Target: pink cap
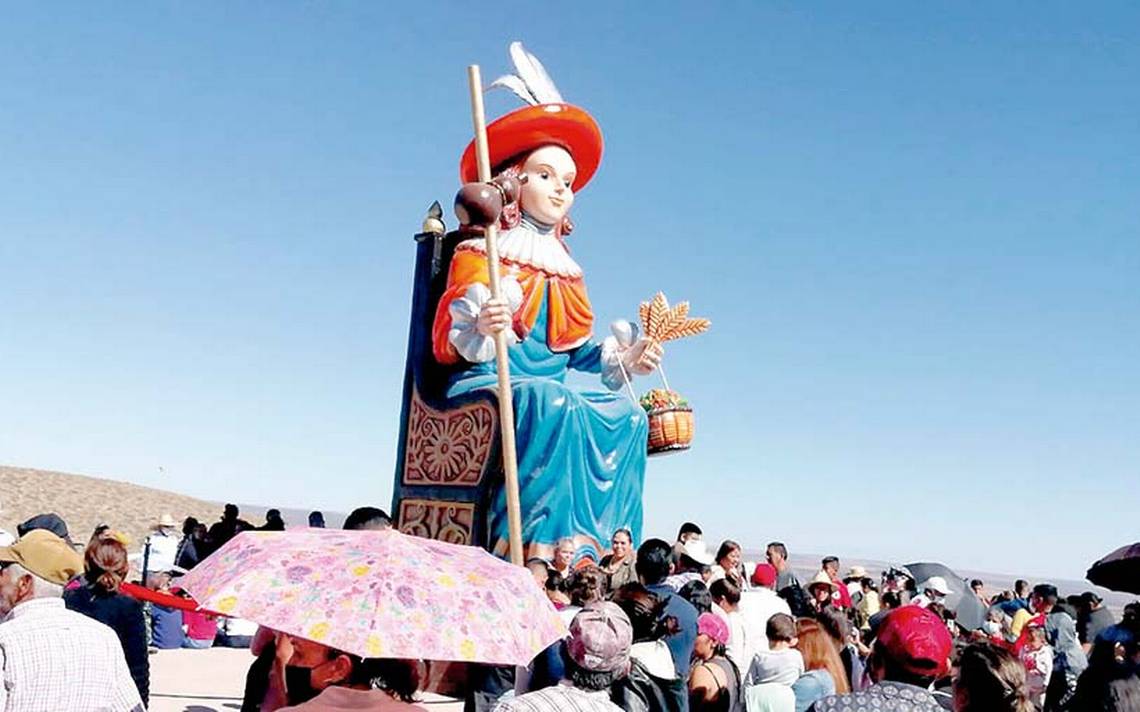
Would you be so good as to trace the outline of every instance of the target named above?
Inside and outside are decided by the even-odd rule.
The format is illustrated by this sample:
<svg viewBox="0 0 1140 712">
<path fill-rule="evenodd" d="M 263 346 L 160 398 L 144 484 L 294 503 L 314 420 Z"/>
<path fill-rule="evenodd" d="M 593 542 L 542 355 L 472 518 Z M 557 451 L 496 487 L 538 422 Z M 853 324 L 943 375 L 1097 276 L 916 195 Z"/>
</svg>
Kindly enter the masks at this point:
<svg viewBox="0 0 1140 712">
<path fill-rule="evenodd" d="M 719 616 L 711 613 L 702 613 L 698 619 L 698 634 L 702 634 L 707 636 L 715 642 L 721 645 L 727 645 L 730 633 L 727 623 L 722 620 Z"/>
</svg>

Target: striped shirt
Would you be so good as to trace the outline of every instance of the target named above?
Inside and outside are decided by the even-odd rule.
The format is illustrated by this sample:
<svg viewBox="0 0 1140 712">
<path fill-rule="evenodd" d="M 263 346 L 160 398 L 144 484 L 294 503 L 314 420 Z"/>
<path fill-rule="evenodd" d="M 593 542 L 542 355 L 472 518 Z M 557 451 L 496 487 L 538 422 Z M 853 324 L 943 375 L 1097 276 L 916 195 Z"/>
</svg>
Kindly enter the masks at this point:
<svg viewBox="0 0 1140 712">
<path fill-rule="evenodd" d="M 119 639 L 111 628 L 81 614 L 66 609 L 60 598 L 32 599 L 18 604 L 0 626 L 0 712 L 141 712 L 143 708 L 138 692 L 128 670 Z"/>
<path fill-rule="evenodd" d="M 575 687 L 564 681 L 560 684 L 501 701 L 493 708 L 492 712 L 621 712 L 621 708 L 611 701 L 609 690 L 591 691 Z"/>
</svg>

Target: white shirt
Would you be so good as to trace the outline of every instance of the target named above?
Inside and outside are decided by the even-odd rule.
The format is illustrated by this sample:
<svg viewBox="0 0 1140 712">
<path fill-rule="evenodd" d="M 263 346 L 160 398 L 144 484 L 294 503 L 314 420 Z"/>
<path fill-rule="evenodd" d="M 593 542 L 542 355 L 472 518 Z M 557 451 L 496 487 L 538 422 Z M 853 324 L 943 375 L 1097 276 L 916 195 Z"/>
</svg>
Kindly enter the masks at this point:
<svg viewBox="0 0 1140 712">
<path fill-rule="evenodd" d="M 180 539 L 176 536 L 159 530 L 154 532 L 145 539 L 141 548 L 132 561 L 141 570 L 145 562 L 149 573 L 171 571 L 174 567 Z M 146 552 L 146 541 L 150 541 L 150 551 L 148 559 Z"/>
<path fill-rule="evenodd" d="M 61 598 L 42 598 L 19 603 L 0 625 L 0 711 L 5 712 L 140 712 L 144 709 L 136 687 L 130 675 L 120 641 L 112 629 L 86 616 L 66 609 Z"/>
<path fill-rule="evenodd" d="M 744 618 L 751 646 L 748 660 L 758 652 L 767 651 L 769 648 L 766 633 L 767 622 L 772 615 L 779 613 L 791 615 L 790 608 L 787 602 L 770 589 L 763 587 L 759 587 L 743 591 L 739 606 L 740 612 Z"/>
</svg>

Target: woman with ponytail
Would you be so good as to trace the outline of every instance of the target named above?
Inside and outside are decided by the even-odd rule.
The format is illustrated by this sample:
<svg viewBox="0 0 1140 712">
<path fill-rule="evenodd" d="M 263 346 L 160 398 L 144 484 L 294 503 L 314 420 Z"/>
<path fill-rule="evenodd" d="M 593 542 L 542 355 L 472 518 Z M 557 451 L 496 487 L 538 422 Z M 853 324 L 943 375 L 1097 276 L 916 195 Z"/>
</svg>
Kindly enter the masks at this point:
<svg viewBox="0 0 1140 712">
<path fill-rule="evenodd" d="M 123 543 L 108 532 L 93 537 L 85 552 L 85 566 L 84 585 L 66 592 L 64 598 L 67 607 L 105 624 L 114 630 L 119 637 L 128 667 L 144 705 L 148 705 L 149 691 L 149 667 L 145 621 L 141 602 L 120 592 L 120 588 L 129 571 L 127 551 Z"/>
</svg>

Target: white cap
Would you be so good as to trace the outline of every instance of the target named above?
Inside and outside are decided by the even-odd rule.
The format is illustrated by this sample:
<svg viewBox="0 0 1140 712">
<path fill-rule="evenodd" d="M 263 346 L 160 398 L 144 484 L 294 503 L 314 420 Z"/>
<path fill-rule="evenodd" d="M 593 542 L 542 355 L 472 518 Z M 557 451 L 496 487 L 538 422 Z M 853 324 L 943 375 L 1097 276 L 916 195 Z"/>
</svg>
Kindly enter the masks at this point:
<svg viewBox="0 0 1140 712">
<path fill-rule="evenodd" d="M 952 591 L 943 577 L 939 576 L 932 576 L 919 587 L 923 590 L 932 590 L 943 595 L 951 595 Z"/>
<path fill-rule="evenodd" d="M 684 555 L 701 565 L 706 566 L 711 565 L 714 561 L 714 555 L 709 551 L 703 541 L 690 539 L 683 546 Z"/>
</svg>

